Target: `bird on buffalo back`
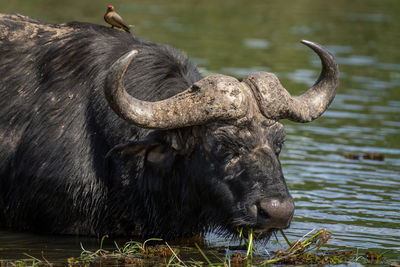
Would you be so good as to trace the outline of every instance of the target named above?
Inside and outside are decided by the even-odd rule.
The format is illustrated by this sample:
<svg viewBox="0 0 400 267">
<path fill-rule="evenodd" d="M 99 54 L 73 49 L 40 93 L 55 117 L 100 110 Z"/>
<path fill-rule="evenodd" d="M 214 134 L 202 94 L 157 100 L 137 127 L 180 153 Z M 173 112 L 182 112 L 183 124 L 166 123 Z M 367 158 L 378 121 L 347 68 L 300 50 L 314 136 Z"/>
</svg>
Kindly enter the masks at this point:
<svg viewBox="0 0 400 267">
<path fill-rule="evenodd" d="M 130 33 L 130 28 L 123 20 L 121 16 L 114 11 L 114 6 L 110 5 L 111 6 L 108 6 L 106 13 L 104 16 L 104 20 L 111 25 L 112 28 L 117 27 L 117 28 L 121 28 L 125 31 L 129 33 Z"/>
</svg>

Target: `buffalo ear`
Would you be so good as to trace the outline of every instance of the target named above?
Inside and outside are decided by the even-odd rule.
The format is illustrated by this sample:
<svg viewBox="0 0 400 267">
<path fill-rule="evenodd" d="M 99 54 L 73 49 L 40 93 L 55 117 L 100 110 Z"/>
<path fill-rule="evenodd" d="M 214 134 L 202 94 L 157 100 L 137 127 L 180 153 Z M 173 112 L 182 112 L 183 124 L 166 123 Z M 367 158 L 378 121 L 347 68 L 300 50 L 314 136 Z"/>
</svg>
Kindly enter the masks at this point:
<svg viewBox="0 0 400 267">
<path fill-rule="evenodd" d="M 139 142 L 127 142 L 129 143 L 120 144 L 111 149 L 106 156 L 106 160 L 116 154 L 120 154 L 121 156 L 144 157 L 145 160 L 151 164 L 161 164 L 161 166 L 167 167 L 173 158 L 175 152 L 172 148 L 165 144 L 155 143 L 146 144 Z"/>
<path fill-rule="evenodd" d="M 164 145 L 157 145 L 148 150 L 146 159 L 148 163 L 160 166 L 161 167 L 168 167 L 172 165 L 174 159 L 175 151 L 169 147 Z"/>
<path fill-rule="evenodd" d="M 166 143 L 157 131 L 151 133 L 143 139 L 136 141 L 132 141 L 114 146 L 106 155 L 105 162 L 106 174 L 110 175 L 112 167 L 110 165 L 113 161 L 117 160 L 119 164 L 124 164 L 119 161 L 143 161 L 145 165 L 143 167 L 149 166 L 149 167 L 161 170 L 165 170 L 170 168 L 173 164 L 176 153 L 175 149 L 168 143 Z"/>
<path fill-rule="evenodd" d="M 107 152 L 106 157 L 105 155 L 106 160 L 117 154 L 130 155 L 141 156 L 145 156 L 148 150 L 153 148 L 159 145 L 158 143 L 151 143 L 140 141 L 129 141 L 129 142 L 121 144 L 119 144 L 115 146 Z"/>
</svg>

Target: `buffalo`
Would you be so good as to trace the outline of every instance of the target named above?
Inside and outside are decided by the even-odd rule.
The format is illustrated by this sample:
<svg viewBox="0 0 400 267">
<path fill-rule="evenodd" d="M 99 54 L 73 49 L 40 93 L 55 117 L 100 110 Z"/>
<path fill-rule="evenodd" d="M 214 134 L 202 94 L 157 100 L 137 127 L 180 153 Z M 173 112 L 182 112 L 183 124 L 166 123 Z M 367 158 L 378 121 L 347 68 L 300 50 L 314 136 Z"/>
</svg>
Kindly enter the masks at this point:
<svg viewBox="0 0 400 267">
<path fill-rule="evenodd" d="M 203 78 L 195 64 L 183 54 L 166 45 L 149 42 L 131 34 L 99 25 L 81 22 L 50 24 L 18 14 L 1 14 L 0 21 L 0 227 L 43 233 L 71 234 L 100 236 L 106 234 L 119 236 L 161 237 L 167 239 L 197 235 L 210 231 L 235 235 L 240 228 L 244 232 L 251 230 L 266 238 L 275 230 L 289 227 L 294 213 L 294 202 L 287 188 L 279 160 L 279 154 L 285 139 L 285 131 L 279 120 L 288 119 L 297 122 L 309 122 L 319 117 L 329 106 L 337 92 L 339 70 L 334 58 L 324 47 L 309 41 L 301 41 L 320 57 L 322 65 L 320 77 L 314 85 L 302 95 L 293 98 L 282 86 L 274 74 L 263 72 L 251 74 L 242 80 L 222 75 L 214 75 Z"/>
</svg>

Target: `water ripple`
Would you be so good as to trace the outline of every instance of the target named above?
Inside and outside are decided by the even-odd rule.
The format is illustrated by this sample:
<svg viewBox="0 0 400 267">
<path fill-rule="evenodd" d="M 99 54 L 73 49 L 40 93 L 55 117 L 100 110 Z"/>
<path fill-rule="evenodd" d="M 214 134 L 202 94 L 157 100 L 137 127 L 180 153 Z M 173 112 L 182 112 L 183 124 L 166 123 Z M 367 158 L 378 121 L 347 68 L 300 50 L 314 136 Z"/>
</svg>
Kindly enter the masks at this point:
<svg viewBox="0 0 400 267">
<path fill-rule="evenodd" d="M 259 49 L 265 49 L 269 48 L 270 45 L 268 41 L 264 39 L 248 38 L 247 38 L 243 40 L 243 44 L 246 48 Z"/>
</svg>

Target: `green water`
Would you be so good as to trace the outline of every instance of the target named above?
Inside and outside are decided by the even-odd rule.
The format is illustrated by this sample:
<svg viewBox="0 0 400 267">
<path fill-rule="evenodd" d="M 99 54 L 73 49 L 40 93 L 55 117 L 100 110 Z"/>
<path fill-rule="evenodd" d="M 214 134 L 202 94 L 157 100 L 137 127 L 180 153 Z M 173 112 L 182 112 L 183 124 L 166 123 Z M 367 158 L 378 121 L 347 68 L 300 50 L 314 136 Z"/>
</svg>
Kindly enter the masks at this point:
<svg viewBox="0 0 400 267">
<path fill-rule="evenodd" d="M 222 73 L 240 78 L 254 71 L 268 71 L 276 73 L 285 87 L 294 95 L 300 94 L 313 84 L 320 71 L 319 60 L 311 51 L 299 43 L 302 38 L 324 44 L 336 56 L 341 72 L 339 92 L 330 108 L 320 119 L 308 124 L 296 124 L 284 121 L 287 132 L 287 141 L 281 155 L 281 160 L 288 185 L 296 203 L 296 212 L 291 228 L 286 231 L 291 240 L 300 237 L 314 228 L 326 228 L 334 233 L 335 239 L 329 243 L 336 248 L 358 248 L 386 252 L 393 257 L 400 257 L 400 37 L 400 0 L 357 0 L 349 1 L 299 0 L 295 1 L 239 0 L 222 1 L 214 0 L 181 0 L 177 1 L 153 0 L 119 1 L 112 2 L 98 1 L 0 0 L 0 11 L 6 13 L 17 12 L 54 23 L 76 20 L 105 24 L 103 17 L 107 4 L 113 4 L 127 23 L 134 25 L 133 33 L 147 40 L 169 44 L 184 52 L 196 61 L 204 75 L 212 73 Z M 0 231 L 0 257 L 8 253 L 20 253 L 25 250 L 36 252 L 44 250 L 51 254 L 58 249 L 67 254 L 79 253 L 79 240 L 71 238 L 60 241 L 56 238 Z M 229 241 L 211 234 L 206 239 L 213 246 L 225 246 Z M 364 160 L 361 155 L 371 152 L 384 154 L 384 161 Z M 344 157 L 348 153 L 361 154 L 360 160 L 351 160 Z M 274 249 L 280 246 L 274 242 L 265 246 Z M 84 240 L 96 247 L 97 241 Z"/>
</svg>

